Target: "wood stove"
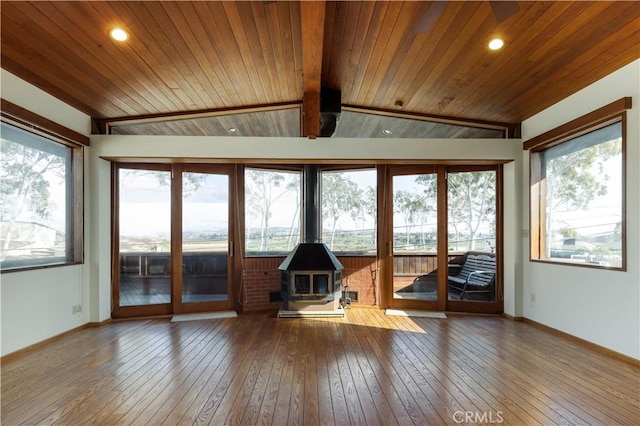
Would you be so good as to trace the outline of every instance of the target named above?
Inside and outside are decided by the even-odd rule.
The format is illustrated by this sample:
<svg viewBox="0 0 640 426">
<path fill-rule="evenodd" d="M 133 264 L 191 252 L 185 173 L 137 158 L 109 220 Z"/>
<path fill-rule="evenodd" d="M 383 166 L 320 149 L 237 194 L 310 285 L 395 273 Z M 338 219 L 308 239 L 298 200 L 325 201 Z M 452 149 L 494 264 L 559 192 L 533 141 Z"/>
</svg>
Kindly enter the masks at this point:
<svg viewBox="0 0 640 426">
<path fill-rule="evenodd" d="M 345 316 L 340 304 L 342 288 L 342 272 L 343 266 L 324 243 L 301 243 L 294 250 L 282 263 L 279 268 L 281 272 L 281 287 L 283 304 L 279 314 L 280 317 L 325 316 Z"/>
<path fill-rule="evenodd" d="M 305 242 L 300 243 L 285 259 L 279 267 L 281 271 L 281 293 L 283 304 L 278 317 L 338 316 L 344 316 L 344 312 L 341 308 L 340 301 L 342 290 L 342 274 L 343 266 L 335 256 L 324 243 L 318 241 L 318 170 L 316 165 L 306 165 L 304 172 L 304 216 Z"/>
</svg>

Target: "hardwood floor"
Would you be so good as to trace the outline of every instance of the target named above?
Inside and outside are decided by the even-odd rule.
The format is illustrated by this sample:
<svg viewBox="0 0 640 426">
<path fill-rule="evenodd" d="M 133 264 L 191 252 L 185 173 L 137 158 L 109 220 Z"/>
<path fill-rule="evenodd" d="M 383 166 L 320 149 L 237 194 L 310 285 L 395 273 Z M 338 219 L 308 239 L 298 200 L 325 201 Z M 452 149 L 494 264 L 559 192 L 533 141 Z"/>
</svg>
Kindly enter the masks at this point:
<svg viewBox="0 0 640 426">
<path fill-rule="evenodd" d="M 561 424 L 627 425 L 640 423 L 640 368 L 532 326 L 498 317 L 450 316 L 446 319 L 391 317 L 372 309 L 351 309 L 345 319 L 277 319 L 273 313 L 248 313 L 235 318 L 172 323 L 165 319 L 123 321 L 83 330 L 2 365 L 2 424 L 112 425 L 117 424 L 309 425 L 322 424 L 402 425 L 453 424 L 465 422 L 540 425 Z"/>
</svg>

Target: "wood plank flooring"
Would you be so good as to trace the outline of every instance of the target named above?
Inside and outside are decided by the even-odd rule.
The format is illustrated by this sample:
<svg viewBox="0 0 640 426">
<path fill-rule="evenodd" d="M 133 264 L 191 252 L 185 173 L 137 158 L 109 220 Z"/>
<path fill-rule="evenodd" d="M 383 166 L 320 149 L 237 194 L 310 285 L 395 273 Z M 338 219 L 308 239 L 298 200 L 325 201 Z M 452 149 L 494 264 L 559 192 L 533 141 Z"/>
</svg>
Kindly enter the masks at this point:
<svg viewBox="0 0 640 426">
<path fill-rule="evenodd" d="M 631 425 L 640 423 L 640 368 L 532 326 L 498 317 L 451 315 L 446 319 L 389 317 L 379 310 L 351 309 L 344 319 L 277 319 L 274 313 L 248 313 L 235 318 L 170 323 L 168 319 L 130 320 L 82 330 L 2 365 L 1 425 L 39 424 L 84 425 L 204 424 L 223 425 L 432 425 L 466 423 L 497 423 L 519 425 L 554 424 Z"/>
</svg>

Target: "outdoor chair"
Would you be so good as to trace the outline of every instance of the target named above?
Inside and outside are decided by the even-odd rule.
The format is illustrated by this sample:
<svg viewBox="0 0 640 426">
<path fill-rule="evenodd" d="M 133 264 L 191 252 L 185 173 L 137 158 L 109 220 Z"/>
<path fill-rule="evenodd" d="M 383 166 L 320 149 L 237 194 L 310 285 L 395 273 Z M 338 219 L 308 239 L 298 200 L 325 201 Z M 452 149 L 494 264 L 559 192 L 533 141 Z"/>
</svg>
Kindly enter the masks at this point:
<svg viewBox="0 0 640 426">
<path fill-rule="evenodd" d="M 473 293 L 493 293 L 495 290 L 495 276 L 496 264 L 494 255 L 467 253 L 464 263 L 458 274 L 448 276 L 449 290 L 454 289 L 460 291 L 460 300 Z"/>
</svg>

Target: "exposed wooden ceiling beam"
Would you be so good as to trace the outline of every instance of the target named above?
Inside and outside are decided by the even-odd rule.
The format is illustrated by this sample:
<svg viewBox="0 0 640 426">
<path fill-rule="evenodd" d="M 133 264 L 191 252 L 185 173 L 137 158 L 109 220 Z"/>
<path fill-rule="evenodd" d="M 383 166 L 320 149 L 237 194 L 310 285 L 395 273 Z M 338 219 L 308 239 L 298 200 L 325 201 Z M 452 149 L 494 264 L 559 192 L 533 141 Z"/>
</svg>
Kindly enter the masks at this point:
<svg viewBox="0 0 640 426">
<path fill-rule="evenodd" d="M 303 136 L 315 137 L 320 136 L 320 96 L 325 14 L 326 6 L 325 1 L 301 1 L 300 5 L 303 78 L 303 124 L 302 128 Z"/>
</svg>

